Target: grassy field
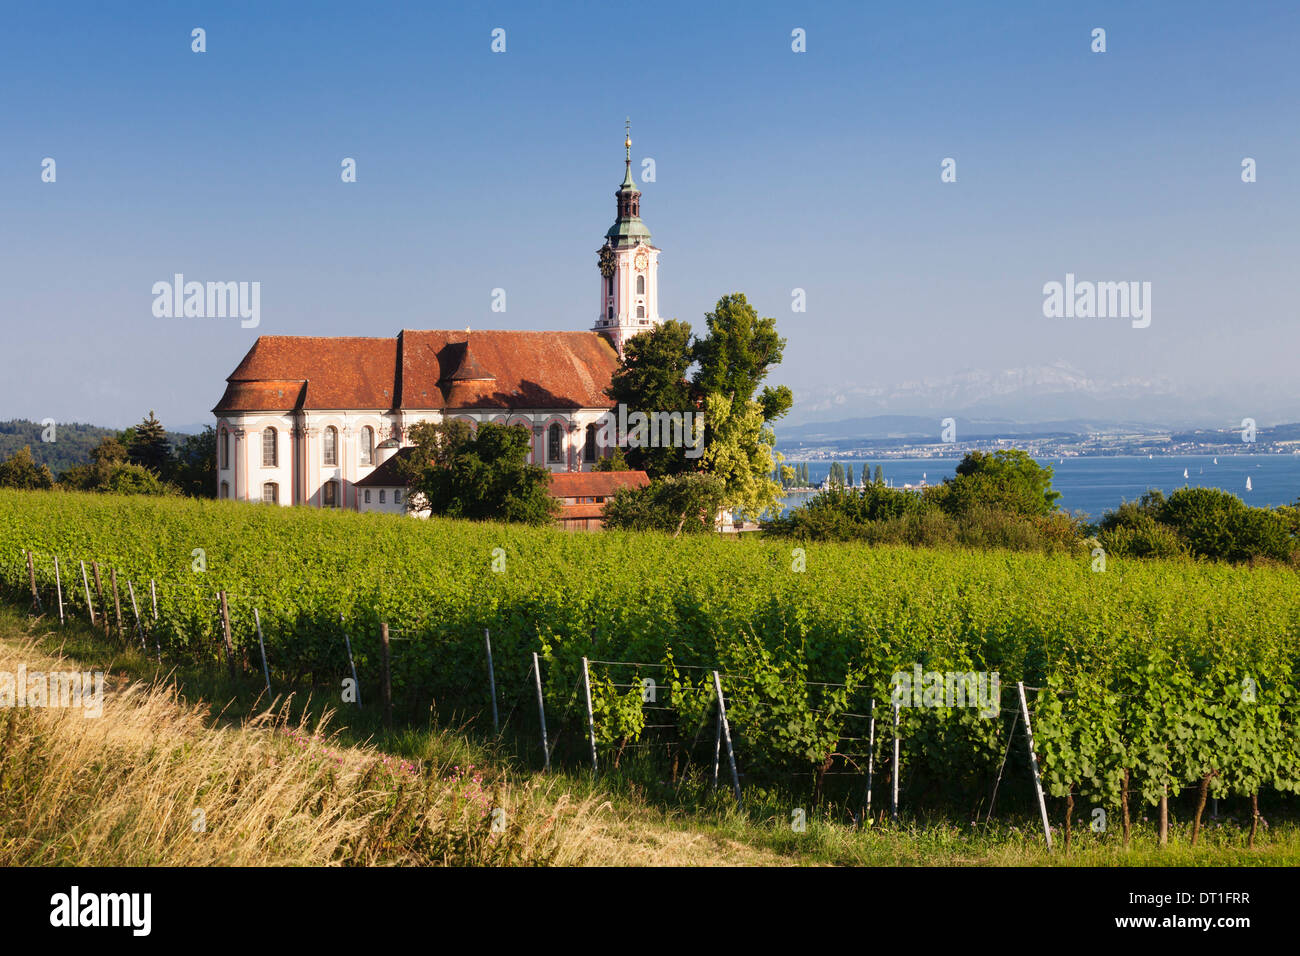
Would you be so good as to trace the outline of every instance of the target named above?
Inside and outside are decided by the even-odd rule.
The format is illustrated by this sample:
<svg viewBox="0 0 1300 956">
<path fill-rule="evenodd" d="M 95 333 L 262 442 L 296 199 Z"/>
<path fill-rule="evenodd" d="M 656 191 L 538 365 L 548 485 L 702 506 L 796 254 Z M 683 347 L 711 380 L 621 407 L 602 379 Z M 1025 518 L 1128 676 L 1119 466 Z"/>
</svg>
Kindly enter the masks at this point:
<svg viewBox="0 0 1300 956">
<path fill-rule="evenodd" d="M 1138 822 L 1132 849 L 1123 851 L 1116 836 L 1078 830 L 1071 851 L 1046 852 L 1036 818 L 1004 820 L 989 828 L 904 816 L 897 826 L 858 827 L 834 821 L 832 814 L 810 808 L 804 832 L 792 830 L 790 814 L 798 799 L 772 790 L 749 793 L 744 813 L 700 781 L 680 781 L 669 800 L 654 767 L 629 764 L 597 779 L 585 771 L 530 771 L 507 741 L 491 742 L 471 727 L 409 726 L 386 731 L 373 712 L 332 711 L 319 700 L 265 700 L 256 681 L 229 681 L 220 671 L 197 665 L 164 666 L 76 621 L 65 626 L 0 605 L 0 670 L 102 669 L 109 674 L 103 717 L 91 719 L 69 709 L 0 709 L 0 865 L 87 864 L 128 865 L 924 865 L 1292 865 L 1300 861 L 1300 829 L 1282 821 L 1262 830 L 1250 849 L 1240 819 L 1210 820 L 1199 847 L 1188 846 L 1187 821 L 1175 819 L 1168 848 L 1156 847 L 1154 827 Z M 492 809 L 506 810 L 503 832 L 492 833 Z"/>
</svg>

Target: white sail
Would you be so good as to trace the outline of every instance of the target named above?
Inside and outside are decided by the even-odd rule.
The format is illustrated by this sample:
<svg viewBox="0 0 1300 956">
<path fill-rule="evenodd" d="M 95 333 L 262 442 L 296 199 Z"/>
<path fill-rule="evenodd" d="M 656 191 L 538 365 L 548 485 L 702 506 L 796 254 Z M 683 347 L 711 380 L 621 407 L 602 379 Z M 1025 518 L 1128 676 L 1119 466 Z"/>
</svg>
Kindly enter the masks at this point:
<svg viewBox="0 0 1300 956">
<path fill-rule="evenodd" d="M 1251 492 L 1252 488 L 1251 478 L 1248 475 L 1246 482 L 1246 490 Z"/>
</svg>

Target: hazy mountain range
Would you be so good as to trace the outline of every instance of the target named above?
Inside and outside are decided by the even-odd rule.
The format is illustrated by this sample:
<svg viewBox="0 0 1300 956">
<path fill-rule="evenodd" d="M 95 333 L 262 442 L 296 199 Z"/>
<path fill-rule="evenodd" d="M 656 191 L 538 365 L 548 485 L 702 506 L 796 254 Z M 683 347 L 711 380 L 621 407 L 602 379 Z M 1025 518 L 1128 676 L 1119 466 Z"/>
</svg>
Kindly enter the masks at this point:
<svg viewBox="0 0 1300 956">
<path fill-rule="evenodd" d="M 783 437 L 885 438 L 937 434 L 940 420 L 951 416 L 968 435 L 973 427 L 1009 434 L 1033 432 L 1112 433 L 1239 427 L 1244 416 L 1254 418 L 1259 427 L 1300 420 L 1300 397 L 1271 386 L 1193 388 L 1161 378 L 1107 378 L 1090 375 L 1063 362 L 1050 365 L 996 371 L 968 370 L 948 377 L 876 386 L 820 386 L 795 390 L 795 406 L 778 430 Z"/>
</svg>

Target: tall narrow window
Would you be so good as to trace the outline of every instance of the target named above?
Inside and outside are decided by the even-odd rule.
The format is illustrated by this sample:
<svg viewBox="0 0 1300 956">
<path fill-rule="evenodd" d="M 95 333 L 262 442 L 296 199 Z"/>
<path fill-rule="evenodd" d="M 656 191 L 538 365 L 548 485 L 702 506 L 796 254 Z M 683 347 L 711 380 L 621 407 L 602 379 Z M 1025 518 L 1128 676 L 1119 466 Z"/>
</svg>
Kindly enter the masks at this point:
<svg viewBox="0 0 1300 956">
<path fill-rule="evenodd" d="M 275 428 L 269 427 L 262 432 L 262 455 L 264 467 L 276 467 L 278 462 L 277 433 Z"/>
<path fill-rule="evenodd" d="M 614 295 L 614 284 L 613 277 L 611 276 L 607 278 L 607 295 L 611 297 Z"/>
<path fill-rule="evenodd" d="M 374 433 L 373 429 L 367 426 L 361 430 L 360 443 L 360 464 L 364 466 L 370 466 L 373 462 Z"/>
<path fill-rule="evenodd" d="M 583 459 L 586 463 L 596 462 L 597 440 L 597 433 L 598 427 L 594 424 L 589 424 L 586 429 Z"/>
<path fill-rule="evenodd" d="M 548 431 L 548 462 L 561 462 L 563 459 L 563 439 L 561 426 L 557 423 L 551 425 Z"/>
<path fill-rule="evenodd" d="M 637 318 L 645 318 L 645 305 L 637 305 Z"/>
<path fill-rule="evenodd" d="M 322 503 L 325 508 L 334 508 L 338 507 L 338 483 L 333 481 L 328 481 L 323 485 L 322 492 Z"/>
<path fill-rule="evenodd" d="M 221 462 L 220 467 L 224 470 L 229 468 L 229 431 L 223 428 L 221 434 Z"/>
<path fill-rule="evenodd" d="M 323 438 L 323 464 L 326 466 L 337 466 L 338 462 L 338 436 L 337 429 L 332 426 L 325 428 Z"/>
<path fill-rule="evenodd" d="M 380 489 L 379 494 L 379 503 L 383 505 L 386 501 L 386 489 Z"/>
<path fill-rule="evenodd" d="M 637 275 L 636 292 L 641 295 L 645 294 L 645 275 Z"/>
<path fill-rule="evenodd" d="M 263 485 L 262 494 L 262 502 L 268 504 L 278 504 L 278 485 L 273 482 L 268 482 Z"/>
<path fill-rule="evenodd" d="M 220 485 L 220 499 L 229 499 L 229 483 L 223 480 Z"/>
</svg>

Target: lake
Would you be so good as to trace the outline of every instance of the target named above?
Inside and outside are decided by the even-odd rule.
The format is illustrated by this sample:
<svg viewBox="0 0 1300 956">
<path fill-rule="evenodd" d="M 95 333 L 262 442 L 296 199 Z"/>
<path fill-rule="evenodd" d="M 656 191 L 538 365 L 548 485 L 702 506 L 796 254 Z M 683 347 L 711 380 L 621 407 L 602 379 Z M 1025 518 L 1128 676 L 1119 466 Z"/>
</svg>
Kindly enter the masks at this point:
<svg viewBox="0 0 1300 956">
<path fill-rule="evenodd" d="M 1069 511 L 1082 511 L 1094 521 L 1126 500 L 1136 500 L 1149 489 L 1158 489 L 1167 494 L 1183 486 L 1212 487 L 1229 491 L 1255 507 L 1295 503 L 1300 496 L 1300 455 L 1238 455 L 1211 456 L 1091 457 L 1038 460 L 1054 469 L 1053 488 L 1061 494 L 1057 505 Z M 923 481 L 933 485 L 954 476 L 958 459 L 880 459 L 872 461 L 843 460 L 844 466 L 853 465 L 855 480 L 860 482 L 865 469 L 869 477 L 878 463 L 883 467 L 885 479 L 896 487 Z M 809 461 L 809 476 L 815 484 L 829 475 L 830 461 Z M 798 506 L 812 496 L 808 493 L 795 493 L 782 499 L 786 509 Z M 1245 488 L 1249 476 L 1252 490 Z M 798 464 L 799 460 L 786 461 L 789 465 Z"/>
</svg>

